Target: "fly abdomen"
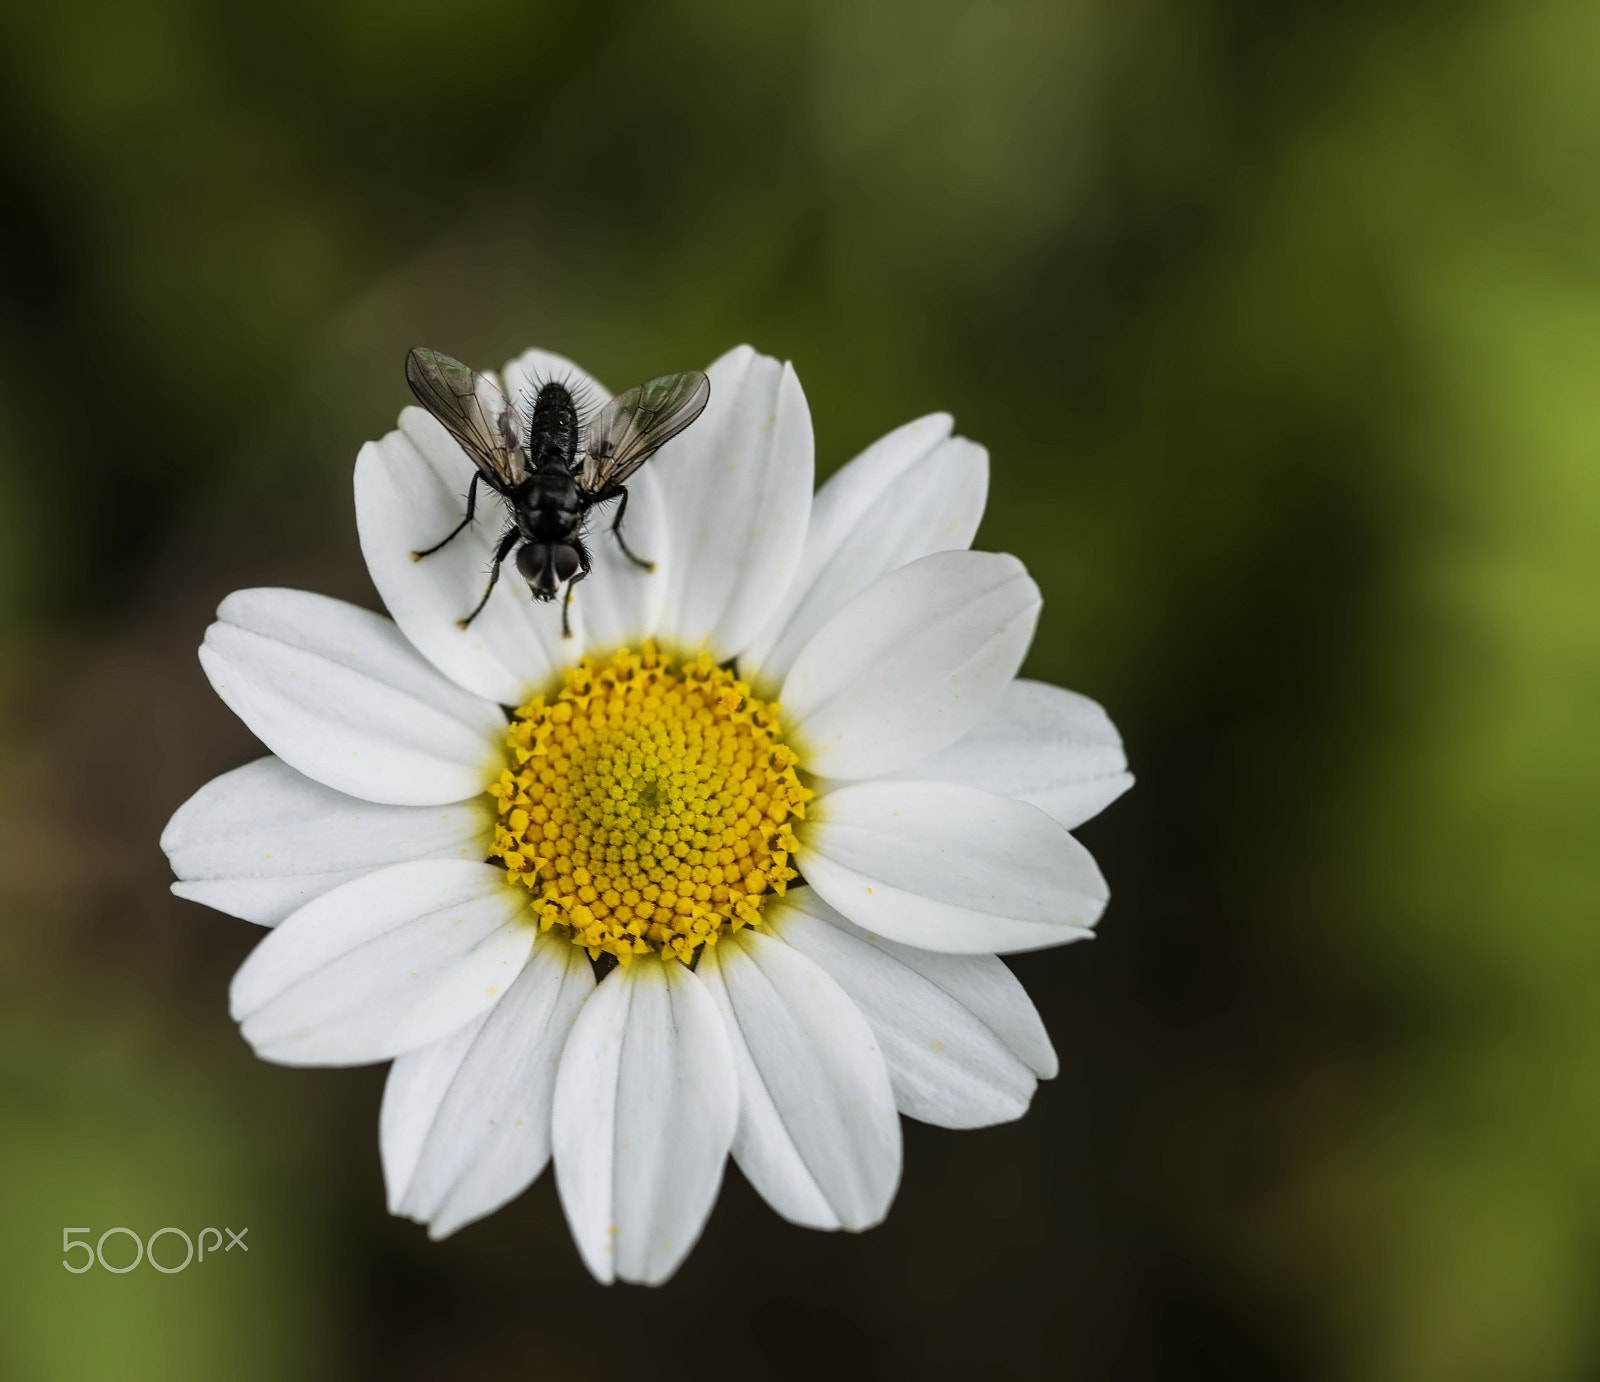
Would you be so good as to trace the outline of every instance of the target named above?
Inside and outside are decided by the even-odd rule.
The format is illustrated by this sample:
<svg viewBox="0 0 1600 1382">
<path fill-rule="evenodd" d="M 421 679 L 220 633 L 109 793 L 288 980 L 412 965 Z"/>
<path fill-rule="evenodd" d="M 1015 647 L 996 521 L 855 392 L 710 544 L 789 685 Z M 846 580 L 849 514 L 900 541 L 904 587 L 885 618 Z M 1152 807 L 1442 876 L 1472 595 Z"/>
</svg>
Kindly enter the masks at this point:
<svg viewBox="0 0 1600 1382">
<path fill-rule="evenodd" d="M 527 447 L 531 469 L 537 471 L 570 473 L 579 449 L 579 422 L 577 408 L 571 392 L 564 384 L 552 381 L 540 387 L 527 428 Z"/>
</svg>

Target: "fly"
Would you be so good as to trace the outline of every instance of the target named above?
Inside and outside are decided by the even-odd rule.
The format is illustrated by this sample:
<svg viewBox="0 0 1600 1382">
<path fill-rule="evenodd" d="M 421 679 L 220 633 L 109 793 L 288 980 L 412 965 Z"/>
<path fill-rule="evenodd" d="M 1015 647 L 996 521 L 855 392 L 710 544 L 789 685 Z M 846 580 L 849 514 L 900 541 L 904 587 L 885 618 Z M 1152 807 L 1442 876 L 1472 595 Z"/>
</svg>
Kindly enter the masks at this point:
<svg viewBox="0 0 1600 1382">
<path fill-rule="evenodd" d="M 496 547 L 487 587 L 474 609 L 457 623 L 464 630 L 484 608 L 499 578 L 501 565 L 515 548 L 516 566 L 536 600 L 548 603 L 566 585 L 562 614 L 562 637 L 571 637 L 568 613 L 574 586 L 591 572 L 591 559 L 582 534 L 591 508 L 619 500 L 610 528 L 626 558 L 648 571 L 655 565 L 630 550 L 621 530 L 628 499 L 627 480 L 665 443 L 691 425 L 706 407 L 711 385 L 704 372 L 691 371 L 661 376 L 611 399 L 585 427 L 581 424 L 577 403 L 567 385 L 554 381 L 541 384 L 524 417 L 492 379 L 437 351 L 418 347 L 407 354 L 406 375 L 413 394 L 463 448 L 476 467 L 467 496 L 465 518 L 438 543 L 410 555 L 418 561 L 440 550 L 472 522 L 480 480 L 504 500 L 509 522 Z"/>
</svg>

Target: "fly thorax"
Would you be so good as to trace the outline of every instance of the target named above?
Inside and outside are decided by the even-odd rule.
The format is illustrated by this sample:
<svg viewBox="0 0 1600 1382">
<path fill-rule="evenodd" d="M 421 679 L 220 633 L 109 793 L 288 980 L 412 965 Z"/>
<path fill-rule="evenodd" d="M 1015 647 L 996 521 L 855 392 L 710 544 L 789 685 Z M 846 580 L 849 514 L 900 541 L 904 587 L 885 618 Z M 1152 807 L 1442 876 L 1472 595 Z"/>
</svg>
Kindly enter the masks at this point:
<svg viewBox="0 0 1600 1382">
<path fill-rule="evenodd" d="M 582 509 L 581 496 L 575 481 L 565 473 L 535 474 L 527 483 L 516 506 L 518 526 L 524 538 L 531 540 L 554 540 L 569 537 L 579 525 Z"/>
</svg>

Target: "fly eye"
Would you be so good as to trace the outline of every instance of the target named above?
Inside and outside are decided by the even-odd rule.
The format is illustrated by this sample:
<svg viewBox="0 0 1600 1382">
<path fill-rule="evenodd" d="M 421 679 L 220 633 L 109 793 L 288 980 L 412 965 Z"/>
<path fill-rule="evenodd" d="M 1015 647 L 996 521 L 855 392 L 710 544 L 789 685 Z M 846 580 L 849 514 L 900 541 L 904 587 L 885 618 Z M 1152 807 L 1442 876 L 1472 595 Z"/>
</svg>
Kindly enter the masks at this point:
<svg viewBox="0 0 1600 1382">
<path fill-rule="evenodd" d="M 518 569 L 525 579 L 536 589 L 543 585 L 544 569 L 549 558 L 550 549 L 544 545 L 531 543 L 523 546 L 517 551 L 516 562 Z"/>
<path fill-rule="evenodd" d="M 559 545 L 553 548 L 553 564 L 557 582 L 564 582 L 572 578 L 579 571 L 580 561 L 577 551 L 569 545 Z"/>
</svg>

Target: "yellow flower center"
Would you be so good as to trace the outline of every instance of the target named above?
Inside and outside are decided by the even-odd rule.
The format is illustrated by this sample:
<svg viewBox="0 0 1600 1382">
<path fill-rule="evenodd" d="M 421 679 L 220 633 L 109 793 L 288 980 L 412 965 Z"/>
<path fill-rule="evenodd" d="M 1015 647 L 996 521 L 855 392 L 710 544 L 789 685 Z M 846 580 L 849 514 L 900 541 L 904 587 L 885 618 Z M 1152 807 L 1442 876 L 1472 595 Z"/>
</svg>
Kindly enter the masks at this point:
<svg viewBox="0 0 1600 1382">
<path fill-rule="evenodd" d="M 763 702 L 706 655 L 679 666 L 647 643 L 641 654 L 623 650 L 601 661 L 585 658 L 564 673 L 564 687 L 552 698 L 536 697 L 517 711 L 507 739 L 511 766 L 489 790 L 499 806 L 496 840 L 491 852 L 525 888 L 543 929 L 561 927 L 594 958 L 606 951 L 625 963 L 653 949 L 687 961 L 725 929 L 759 923 L 765 897 L 782 893 L 795 872 L 786 865 L 796 845 L 791 826 L 812 794 L 797 780 L 795 755 L 779 738 L 776 703 Z"/>
</svg>

